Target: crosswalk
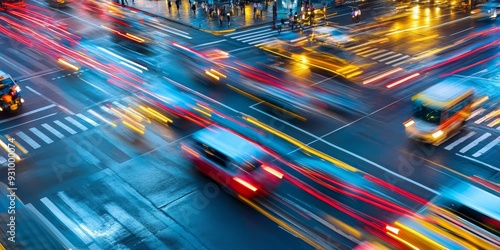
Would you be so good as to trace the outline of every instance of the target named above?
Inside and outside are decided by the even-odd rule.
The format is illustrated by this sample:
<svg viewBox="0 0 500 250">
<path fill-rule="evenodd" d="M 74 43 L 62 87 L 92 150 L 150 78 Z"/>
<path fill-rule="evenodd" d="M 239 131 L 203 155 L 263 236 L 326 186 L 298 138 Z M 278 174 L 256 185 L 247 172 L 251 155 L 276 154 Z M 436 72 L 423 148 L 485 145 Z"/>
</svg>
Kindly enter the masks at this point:
<svg viewBox="0 0 500 250">
<path fill-rule="evenodd" d="M 455 138 L 444 144 L 444 150 L 451 151 L 462 154 L 470 155 L 474 158 L 478 158 L 488 153 L 492 150 L 498 150 L 498 148 L 494 149 L 500 144 L 500 135 L 495 136 L 494 133 L 487 132 L 479 133 L 475 131 L 468 131 L 468 132 L 460 134 Z"/>
<path fill-rule="evenodd" d="M 47 121 L 43 123 L 33 127 L 11 132 L 11 134 L 7 134 L 2 138 L 0 140 L 6 143 L 10 137 L 16 141 L 17 146 L 22 153 L 27 154 L 31 151 L 39 149 L 47 145 L 54 143 L 58 141 L 100 126 L 103 124 L 115 124 L 110 122 L 119 118 L 106 105 L 102 104 L 97 107 L 90 108 L 80 113 L 59 118 L 51 121 Z M 126 97 L 111 103 L 116 107 L 121 107 L 130 106 L 131 102 L 130 98 Z M 4 156 L 0 155 L 0 165 L 4 164 L 8 161 Z"/>
<path fill-rule="evenodd" d="M 229 34 L 223 35 L 228 38 L 229 38 L 251 45 L 259 46 L 261 44 L 276 38 L 285 37 L 293 33 L 298 33 L 298 28 L 293 31 L 288 28 L 287 29 L 283 29 L 281 33 L 278 33 L 278 31 L 270 28 L 269 26 L 264 26 L 266 27 L 261 27 L 235 32 Z M 312 28 L 309 26 L 304 28 L 304 31 L 310 30 Z"/>
<path fill-rule="evenodd" d="M 396 67 L 407 62 L 411 59 L 411 56 L 384 49 L 374 48 L 369 46 L 361 45 L 346 47 L 345 49 L 350 51 L 361 57 L 368 58 L 378 62 L 382 63 Z"/>
</svg>

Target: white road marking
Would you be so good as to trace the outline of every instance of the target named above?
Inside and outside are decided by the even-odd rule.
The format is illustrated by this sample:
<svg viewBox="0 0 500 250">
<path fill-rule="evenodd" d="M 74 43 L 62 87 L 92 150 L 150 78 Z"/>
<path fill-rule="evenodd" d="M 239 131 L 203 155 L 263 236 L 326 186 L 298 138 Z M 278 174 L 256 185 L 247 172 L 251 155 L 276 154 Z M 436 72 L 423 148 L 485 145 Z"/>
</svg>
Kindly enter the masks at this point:
<svg viewBox="0 0 500 250">
<path fill-rule="evenodd" d="M 189 33 L 187 33 L 179 30 L 164 26 L 160 26 L 155 24 L 149 23 L 148 25 L 172 34 L 174 34 L 178 36 L 186 38 L 191 40 L 193 38 L 191 37 L 186 35 L 184 35 Z M 183 34 L 181 33 L 185 33 Z"/>
<path fill-rule="evenodd" d="M 23 82 L 29 80 L 47 75 L 59 72 L 65 70 L 63 69 L 59 69 L 55 70 L 51 70 L 51 71 L 39 74 L 36 74 L 29 77 L 18 80 L 19 82 Z"/>
<path fill-rule="evenodd" d="M 41 147 L 40 145 L 31 138 L 28 136 L 23 132 L 17 132 L 16 135 L 23 140 L 29 144 L 32 148 L 36 149 Z"/>
<path fill-rule="evenodd" d="M 65 119 L 69 122 L 83 131 L 86 131 L 88 128 L 71 117 L 65 117 Z"/>
<path fill-rule="evenodd" d="M 80 118 L 90 124 L 95 127 L 97 127 L 100 125 L 91 119 L 80 113 L 79 113 L 75 115 Z"/>
<path fill-rule="evenodd" d="M 351 51 L 355 53 L 359 53 L 363 51 L 369 50 L 373 49 L 370 47 L 363 47 L 363 48 L 352 50 Z"/>
<path fill-rule="evenodd" d="M 386 64 L 390 64 L 395 67 L 400 65 L 401 64 L 402 64 L 409 61 L 410 60 L 411 60 L 411 58 L 409 59 L 404 60 L 397 63 L 392 64 L 392 61 L 391 63 L 387 62 Z M 397 61 L 396 59 L 395 61 Z"/>
<path fill-rule="evenodd" d="M 367 54 L 366 54 L 360 55 L 364 57 L 369 57 L 374 55 L 382 53 L 388 51 L 384 49 L 380 49 L 382 50 L 378 50 L 374 52 Z"/>
<path fill-rule="evenodd" d="M 24 67 L 16 62 L 16 60 L 8 60 L 4 58 L 1 56 L 0 55 L 0 60 L 4 61 L 7 65 L 12 65 L 17 66 L 15 67 L 21 70 L 25 73 L 27 74 L 31 74 L 34 72 L 30 72 L 29 69 Z"/>
<path fill-rule="evenodd" d="M 51 202 L 48 198 L 45 197 L 39 200 L 52 212 L 52 214 L 55 216 L 69 229 L 86 245 L 93 241 L 82 231 L 82 229 L 63 213 L 55 204 Z"/>
<path fill-rule="evenodd" d="M 41 94 L 30 87 L 28 86 L 26 86 L 27 89 L 43 98 L 44 99 L 56 105 L 64 111 L 72 115 L 74 115 L 74 113 L 70 111 L 70 110 L 65 107 L 61 105 L 49 98 L 44 95 Z"/>
<path fill-rule="evenodd" d="M 33 110 L 29 111 L 20 115 L 15 116 L 10 118 L 4 119 L 0 121 L 0 124 L 7 122 L 23 117 L 40 112 L 57 106 L 58 105 L 52 104 Z"/>
<path fill-rule="evenodd" d="M 131 64 L 137 67 L 147 71 L 149 70 L 144 66 L 129 60 L 113 52 L 101 47 L 97 46 L 98 49 L 106 53 L 124 61 L 128 64 Z"/>
<path fill-rule="evenodd" d="M 64 135 L 58 131 L 48 124 L 47 123 L 43 123 L 45 124 L 42 124 L 42 128 L 43 127 L 56 136 L 61 139 L 64 138 Z"/>
<path fill-rule="evenodd" d="M 355 51 L 352 51 L 359 55 L 363 57 L 366 57 L 366 54 L 370 54 L 371 52 L 376 51 L 379 49 L 377 48 L 371 48 L 371 49 L 360 52 L 359 53 Z"/>
<path fill-rule="evenodd" d="M 119 108 L 123 109 L 127 109 L 127 107 L 116 101 L 113 101 L 112 103 Z"/>
<path fill-rule="evenodd" d="M 451 34 L 450 36 L 453 36 L 461 33 L 467 31 L 471 29 L 473 29 L 473 27 L 471 27 L 466 29 L 465 29 L 461 31 Z"/>
<path fill-rule="evenodd" d="M 478 151 L 471 156 L 475 157 L 478 157 L 485 153 L 489 150 L 495 146 L 500 143 L 500 136 L 494 140 L 489 143 Z"/>
<path fill-rule="evenodd" d="M 401 56 L 403 55 L 399 53 L 379 60 L 377 61 L 382 62 L 383 62 L 396 57 Z"/>
<path fill-rule="evenodd" d="M 471 137 L 477 132 L 471 131 L 466 135 L 458 139 L 444 148 L 445 150 L 449 150 L 453 149 L 453 148 L 466 140 Z"/>
<path fill-rule="evenodd" d="M 384 63 L 390 65 L 392 64 L 399 61 L 401 62 L 397 64 L 394 64 L 394 66 L 396 66 L 408 60 L 404 60 L 406 59 L 410 57 L 409 55 L 406 55 L 404 56 L 388 62 L 386 62 Z M 401 61 L 401 59 L 402 60 L 404 61 Z"/>
<path fill-rule="evenodd" d="M 483 165 L 496 171 L 500 172 L 500 168 L 495 167 L 486 163 L 480 161 L 476 159 L 455 153 L 458 156 L 469 160 Z"/>
<path fill-rule="evenodd" d="M 208 43 L 200 44 L 192 47 L 195 47 L 193 48 L 203 47 L 205 46 L 214 44 L 219 43 L 226 41 L 228 40 L 225 39 L 220 40 L 211 42 L 206 42 Z"/>
<path fill-rule="evenodd" d="M 236 34 L 245 33 L 249 31 L 251 31 L 263 29 L 271 29 L 267 26 L 262 26 L 264 27 L 260 27 L 252 29 L 251 29 L 235 32 L 233 32 L 229 34 L 223 35 L 226 36 L 231 36 Z"/>
<path fill-rule="evenodd" d="M 477 145 L 478 145 L 478 143 L 484 140 L 490 136 L 492 135 L 489 133 L 485 133 L 480 137 L 475 140 L 467 145 L 458 152 L 463 153 L 465 153 L 466 152 Z"/>
<path fill-rule="evenodd" d="M 4 157 L 0 156 L 0 165 L 6 163 L 7 161 Z"/>
<path fill-rule="evenodd" d="M 33 122 L 44 119 L 48 117 L 56 115 L 58 113 L 53 113 L 42 117 L 40 117 L 36 119 L 31 120 L 23 123 L 17 124 L 13 126 L 6 128 L 0 130 L 1 131 L 3 131 L 11 129 L 17 127 Z"/>
<path fill-rule="evenodd" d="M 110 93 L 109 93 L 103 89 L 98 86 L 97 86 L 90 82 L 86 80 L 79 76 L 78 77 L 79 79 L 95 88 L 108 95 L 110 95 Z"/>
<path fill-rule="evenodd" d="M 77 133 L 77 132 L 66 125 L 58 120 L 54 121 L 54 123 L 58 125 L 58 126 L 62 128 L 68 132 L 73 135 Z"/>
<path fill-rule="evenodd" d="M 384 57 L 388 55 L 395 54 L 395 52 L 391 51 L 388 52 L 381 55 L 379 55 L 375 57 L 374 57 L 370 59 L 376 60 L 380 58 Z"/>
<path fill-rule="evenodd" d="M 30 203 L 26 204 L 25 207 L 33 213 L 41 222 L 45 224 L 49 230 L 53 232 L 59 240 L 61 240 L 66 250 L 67 249 L 77 249 L 54 225 L 50 222 Z"/>
<path fill-rule="evenodd" d="M 34 134 L 44 141 L 45 143 L 49 144 L 53 143 L 53 140 L 49 138 L 49 137 L 44 134 L 39 130 L 38 129 L 33 127 L 33 128 L 28 129 Z"/>
<path fill-rule="evenodd" d="M 238 51 L 247 49 L 252 48 L 254 48 L 254 46 L 246 46 L 248 47 L 244 47 L 228 51 L 230 53 L 232 53 Z"/>
</svg>

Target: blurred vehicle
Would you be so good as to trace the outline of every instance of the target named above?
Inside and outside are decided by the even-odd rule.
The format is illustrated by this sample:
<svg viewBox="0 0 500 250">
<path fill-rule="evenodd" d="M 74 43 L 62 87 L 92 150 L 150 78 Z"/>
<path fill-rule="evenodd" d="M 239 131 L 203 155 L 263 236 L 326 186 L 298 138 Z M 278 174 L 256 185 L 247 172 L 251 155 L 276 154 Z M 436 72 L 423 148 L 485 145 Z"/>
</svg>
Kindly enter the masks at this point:
<svg viewBox="0 0 500 250">
<path fill-rule="evenodd" d="M 406 133 L 411 138 L 436 145 L 440 144 L 460 131 L 465 126 L 467 118 L 471 115 L 474 92 L 472 88 L 457 83 L 460 80 L 453 78 L 448 78 L 419 93 L 412 97 L 413 107 L 413 113 L 412 118 L 404 123 Z"/>
<path fill-rule="evenodd" d="M 414 215 L 404 216 L 396 221 L 394 225 L 386 226 L 386 234 L 409 249 L 500 249 L 500 197 L 466 182 L 462 182 L 448 189 L 443 189 L 440 196 L 435 198 Z"/>
<path fill-rule="evenodd" d="M 194 76 L 204 83 L 207 84 L 218 84 L 225 83 L 234 72 L 222 60 L 229 57 L 229 53 L 217 49 L 205 51 L 198 51 L 192 48 L 182 45 L 178 43 L 172 42 L 170 47 L 172 51 L 182 56 L 184 65 L 190 69 Z"/>
<path fill-rule="evenodd" d="M 2 0 L 4 7 L 20 7 L 24 8 L 26 5 L 24 0 Z"/>
<path fill-rule="evenodd" d="M 498 15 L 499 13 L 500 15 L 500 0 L 491 0 L 483 4 L 477 5 L 477 9 L 471 11 L 472 17 L 475 19 L 496 19 Z"/>
<path fill-rule="evenodd" d="M 386 14 L 378 16 L 379 17 L 374 17 L 374 20 L 381 22 L 397 20 L 398 19 L 410 16 L 413 13 L 405 6 L 403 7 L 399 7 L 394 9 L 394 11 L 392 11 Z"/>
<path fill-rule="evenodd" d="M 0 111 L 15 111 L 23 105 L 24 101 L 20 93 L 21 89 L 12 78 L 10 75 L 0 70 Z"/>
<path fill-rule="evenodd" d="M 224 128 L 212 126 L 197 132 L 192 136 L 192 140 L 181 144 L 181 147 L 184 151 L 186 155 L 200 171 L 216 181 L 229 193 L 239 195 L 250 198 L 259 195 L 264 195 L 276 188 L 283 176 L 272 163 L 273 158 L 262 148 L 256 144 Z"/>
<path fill-rule="evenodd" d="M 68 0 L 46 0 L 49 5 L 49 6 L 57 8 L 61 8 L 67 6 L 68 2 Z"/>
<path fill-rule="evenodd" d="M 321 27 L 313 29 L 311 36 L 311 40 L 339 46 L 344 46 L 354 41 L 354 39 L 347 34 L 341 31 L 337 28 L 331 27 Z"/>
</svg>

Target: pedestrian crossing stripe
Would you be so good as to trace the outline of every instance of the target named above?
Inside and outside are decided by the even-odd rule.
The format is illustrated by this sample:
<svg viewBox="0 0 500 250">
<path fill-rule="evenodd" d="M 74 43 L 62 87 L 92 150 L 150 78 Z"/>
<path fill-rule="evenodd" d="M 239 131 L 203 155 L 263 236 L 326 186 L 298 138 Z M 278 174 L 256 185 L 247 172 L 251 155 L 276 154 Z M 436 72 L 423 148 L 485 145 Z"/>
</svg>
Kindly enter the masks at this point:
<svg viewBox="0 0 500 250">
<path fill-rule="evenodd" d="M 43 127 L 50 132 L 60 139 L 64 138 L 64 135 L 58 131 L 48 124 L 47 123 L 43 123 L 45 124 L 42 124 L 42 128 Z"/>
<path fill-rule="evenodd" d="M 41 131 L 36 128 L 30 128 L 29 130 L 34 134 L 44 141 L 45 143 L 50 144 L 54 141 L 52 140 L 47 136 L 41 132 Z"/>
<path fill-rule="evenodd" d="M 77 133 L 77 132 L 66 125 L 58 120 L 54 121 L 54 123 L 58 125 L 60 127 L 68 132 L 73 135 Z"/>
<path fill-rule="evenodd" d="M 16 133 L 17 137 L 21 138 L 23 140 L 27 143 L 34 149 L 40 148 L 41 146 L 30 137 L 25 134 L 25 133 L 21 131 Z"/>
<path fill-rule="evenodd" d="M 79 113 L 75 115 L 80 118 L 90 124 L 95 127 L 99 126 L 100 125 L 91 119 L 80 113 Z"/>
</svg>

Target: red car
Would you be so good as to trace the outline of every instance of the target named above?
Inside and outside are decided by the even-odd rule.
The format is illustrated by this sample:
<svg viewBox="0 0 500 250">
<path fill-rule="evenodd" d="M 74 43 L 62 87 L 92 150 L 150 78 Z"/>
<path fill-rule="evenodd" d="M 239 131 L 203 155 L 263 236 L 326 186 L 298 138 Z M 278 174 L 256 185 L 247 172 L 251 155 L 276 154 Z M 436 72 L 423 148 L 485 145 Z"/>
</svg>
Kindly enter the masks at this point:
<svg viewBox="0 0 500 250">
<path fill-rule="evenodd" d="M 268 154 L 265 150 L 256 144 L 226 129 L 218 127 L 210 127 L 199 131 L 194 134 L 191 141 L 186 143 L 182 143 L 181 146 L 187 156 L 199 170 L 217 182 L 229 193 L 235 195 L 241 195 L 248 198 L 266 194 L 275 188 L 283 177 L 283 174 L 276 167 L 271 164 L 272 156 Z"/>
</svg>

